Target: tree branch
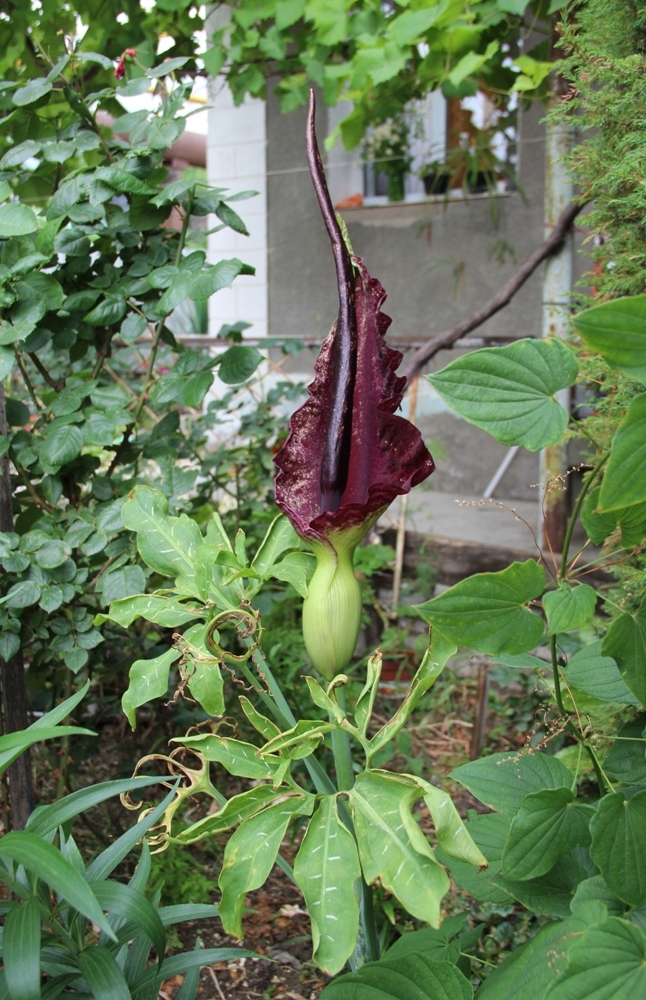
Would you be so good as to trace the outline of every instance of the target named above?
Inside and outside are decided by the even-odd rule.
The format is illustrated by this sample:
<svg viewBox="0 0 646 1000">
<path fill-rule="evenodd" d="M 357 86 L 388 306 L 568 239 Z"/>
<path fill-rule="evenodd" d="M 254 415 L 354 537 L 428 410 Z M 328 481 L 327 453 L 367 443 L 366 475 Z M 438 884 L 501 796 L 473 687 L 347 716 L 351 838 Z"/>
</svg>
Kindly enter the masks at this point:
<svg viewBox="0 0 646 1000">
<path fill-rule="evenodd" d="M 451 347 L 456 341 L 478 327 L 508 304 L 512 298 L 543 261 L 547 259 L 559 250 L 567 236 L 577 216 L 586 204 L 572 201 L 565 209 L 555 224 L 549 237 L 527 258 L 504 286 L 486 304 L 457 326 L 441 333 L 432 338 L 412 355 L 406 367 L 401 373 L 409 380 L 419 373 L 426 363 L 441 350 Z"/>
</svg>

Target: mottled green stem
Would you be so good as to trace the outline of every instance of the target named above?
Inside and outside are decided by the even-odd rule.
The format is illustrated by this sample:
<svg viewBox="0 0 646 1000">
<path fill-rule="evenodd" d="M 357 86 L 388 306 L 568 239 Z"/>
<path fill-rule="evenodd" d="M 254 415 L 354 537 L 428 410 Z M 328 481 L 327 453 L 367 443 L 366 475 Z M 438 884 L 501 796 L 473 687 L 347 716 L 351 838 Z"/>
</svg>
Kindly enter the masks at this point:
<svg viewBox="0 0 646 1000">
<path fill-rule="evenodd" d="M 354 972 L 368 963 L 379 960 L 380 950 L 373 903 L 373 891 L 361 876 L 360 881 L 360 914 L 359 931 L 353 954 L 350 959 L 350 966 Z M 351 791 L 355 781 L 350 739 L 348 732 L 336 729 L 332 733 L 332 743 L 335 765 L 337 787 L 339 791 Z M 339 806 L 339 814 L 354 836 L 354 829 L 347 803 L 340 801 Z M 342 709 L 346 711 L 345 689 L 340 685 L 336 690 L 337 702 Z"/>
<path fill-rule="evenodd" d="M 253 647 L 252 658 L 260 675 L 264 680 L 269 690 L 269 696 L 263 688 L 262 684 L 245 665 L 240 665 L 241 670 L 252 684 L 264 703 L 272 713 L 279 725 L 286 729 L 293 727 L 297 721 L 286 700 L 260 648 L 254 641 L 251 636 L 244 640 L 249 647 Z M 320 763 L 315 757 L 311 756 L 302 760 L 317 791 L 326 794 L 332 794 L 337 790 Z"/>
</svg>

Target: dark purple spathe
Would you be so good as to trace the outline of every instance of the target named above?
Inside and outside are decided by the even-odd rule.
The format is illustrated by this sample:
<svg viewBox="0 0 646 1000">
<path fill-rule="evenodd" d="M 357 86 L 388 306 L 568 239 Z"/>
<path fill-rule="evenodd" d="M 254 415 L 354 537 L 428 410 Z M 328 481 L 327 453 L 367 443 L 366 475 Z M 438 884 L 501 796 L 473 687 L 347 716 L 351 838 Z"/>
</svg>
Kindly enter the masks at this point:
<svg viewBox="0 0 646 1000">
<path fill-rule="evenodd" d="M 392 321 L 380 310 L 386 295 L 380 283 L 370 276 L 361 259 L 352 257 L 355 268 L 355 308 L 357 335 L 356 372 L 350 412 L 351 432 L 346 481 L 338 510 L 321 512 L 321 476 L 322 458 L 333 394 L 335 325 L 323 344 L 314 369 L 315 378 L 308 390 L 310 398 L 291 416 L 289 438 L 274 460 L 279 470 L 275 484 L 276 503 L 287 516 L 299 535 L 313 542 L 322 542 L 330 533 L 373 521 L 399 495 L 407 493 L 431 474 L 434 464 L 417 428 L 394 412 L 400 405 L 406 380 L 394 374 L 402 359 L 401 353 L 388 347 L 383 335 Z"/>
<path fill-rule="evenodd" d="M 311 91 L 307 130 L 307 151 L 309 168 L 323 218 L 331 242 L 337 278 L 339 309 L 337 320 L 323 344 L 314 369 L 315 378 L 308 390 L 310 398 L 291 418 L 288 438 L 274 461 L 279 469 L 275 483 L 275 501 L 301 536 L 314 543 L 326 542 L 336 532 L 364 526 L 366 532 L 396 496 L 407 493 L 431 474 L 435 466 L 418 430 L 408 421 L 394 412 L 401 403 L 406 381 L 395 374 L 403 355 L 387 346 L 384 335 L 391 321 L 380 309 L 387 295 L 380 283 L 369 274 L 361 258 L 350 256 L 331 202 L 316 139 L 314 95 Z"/>
</svg>

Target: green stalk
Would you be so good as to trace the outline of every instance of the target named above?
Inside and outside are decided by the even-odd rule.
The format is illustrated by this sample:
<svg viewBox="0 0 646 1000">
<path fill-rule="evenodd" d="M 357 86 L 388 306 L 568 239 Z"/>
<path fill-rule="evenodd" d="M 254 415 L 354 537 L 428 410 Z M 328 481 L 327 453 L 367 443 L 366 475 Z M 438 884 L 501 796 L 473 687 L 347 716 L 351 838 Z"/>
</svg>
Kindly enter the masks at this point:
<svg viewBox="0 0 646 1000">
<path fill-rule="evenodd" d="M 599 760 L 593 748 L 579 729 L 573 722 L 570 714 L 566 709 L 562 697 L 560 673 L 557 656 L 556 635 L 551 635 L 550 640 L 550 647 L 554 686 L 555 698 L 561 718 L 566 720 L 566 730 L 578 743 L 584 747 L 589 757 L 594 770 L 601 797 L 607 792 L 609 786 Z M 566 578 L 568 570 L 568 557 L 572 536 L 584 502 L 592 486 L 609 457 L 610 451 L 603 454 L 586 479 L 573 508 L 566 531 L 561 559 L 561 564 L 558 576 L 559 583 Z"/>
<path fill-rule="evenodd" d="M 380 956 L 380 949 L 373 905 L 373 891 L 361 875 L 360 882 L 361 889 L 359 931 L 353 954 L 350 959 L 351 971 L 357 971 L 365 965 L 378 960 Z M 350 791 L 355 782 L 350 740 L 349 734 L 343 730 L 335 729 L 331 733 L 336 775 L 336 781 L 339 791 Z M 347 802 L 339 801 L 339 815 L 354 837 L 354 829 Z M 340 685 L 336 690 L 338 706 L 346 711 L 345 689 Z"/>
<path fill-rule="evenodd" d="M 602 456 L 585 481 L 575 503 L 573 510 L 568 523 L 564 540 L 559 575 L 559 581 L 563 580 L 566 576 L 568 563 L 568 555 L 572 537 L 583 503 L 593 483 L 609 457 L 609 451 Z"/>
<path fill-rule="evenodd" d="M 550 640 L 550 647 L 555 693 L 555 697 L 561 718 L 566 720 L 566 730 L 578 743 L 584 747 L 589 757 L 595 773 L 600 794 L 603 798 L 608 790 L 607 782 L 599 760 L 593 748 L 580 731 L 573 723 L 569 713 L 566 709 L 563 700 L 560 681 L 560 673 L 557 656 L 556 635 L 551 635 Z"/>
<path fill-rule="evenodd" d="M 252 657 L 259 673 L 265 681 L 270 691 L 270 695 L 264 690 L 261 683 L 251 672 L 244 662 L 236 665 L 253 686 L 261 699 L 281 727 L 289 729 L 296 725 L 297 720 L 290 708 L 264 656 L 251 636 L 244 640 L 249 647 L 255 646 L 252 652 Z M 302 760 L 317 791 L 324 794 L 334 794 L 337 790 L 318 760 L 313 755 Z"/>
</svg>

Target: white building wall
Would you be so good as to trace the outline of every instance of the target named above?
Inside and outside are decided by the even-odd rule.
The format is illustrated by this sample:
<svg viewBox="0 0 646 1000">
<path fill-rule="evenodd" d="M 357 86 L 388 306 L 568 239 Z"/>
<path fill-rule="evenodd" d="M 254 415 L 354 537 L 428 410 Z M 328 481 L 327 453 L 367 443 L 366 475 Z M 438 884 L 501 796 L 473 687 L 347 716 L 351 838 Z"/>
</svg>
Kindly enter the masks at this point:
<svg viewBox="0 0 646 1000">
<path fill-rule="evenodd" d="M 250 236 L 239 234 L 228 228 L 209 236 L 208 252 L 210 261 L 214 263 L 223 258 L 236 257 L 256 268 L 256 276 L 239 276 L 231 289 L 223 289 L 209 300 L 209 333 L 215 337 L 221 325 L 244 320 L 252 325 L 245 334 L 256 337 L 267 336 L 268 314 L 266 128 L 266 107 L 264 101 L 249 99 L 236 108 L 229 88 L 217 79 L 210 83 L 207 149 L 207 174 L 210 185 L 228 188 L 232 194 L 250 189 L 258 193 L 251 199 L 231 203 L 232 207 L 242 216 Z M 216 226 L 220 221 L 214 216 L 209 219 L 209 228 Z"/>
</svg>

